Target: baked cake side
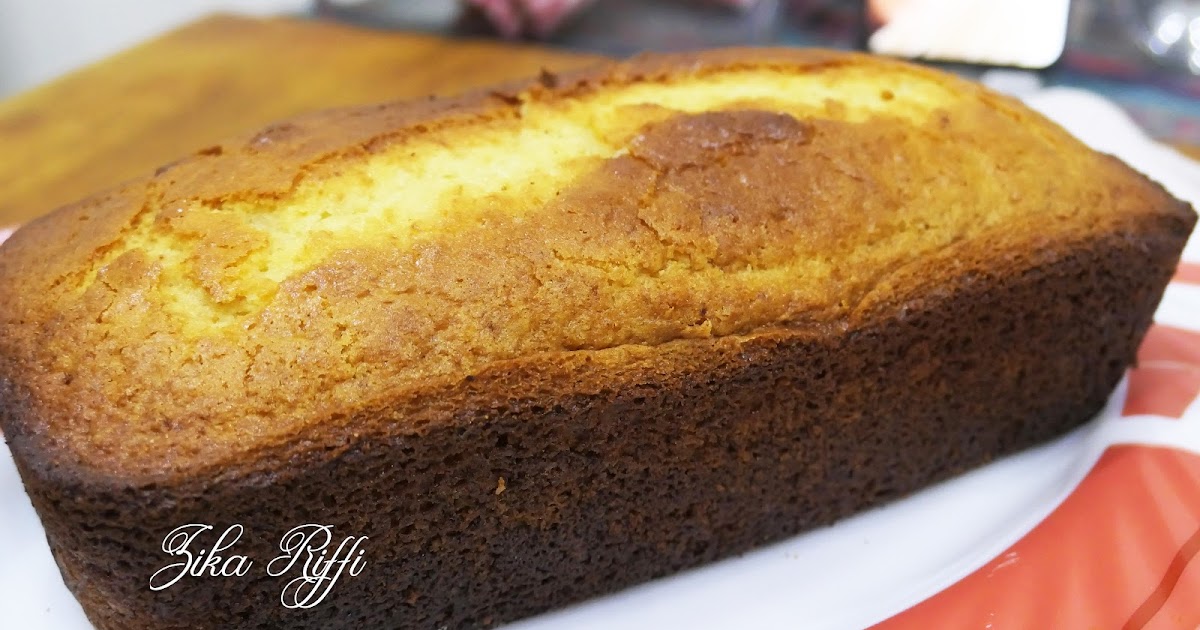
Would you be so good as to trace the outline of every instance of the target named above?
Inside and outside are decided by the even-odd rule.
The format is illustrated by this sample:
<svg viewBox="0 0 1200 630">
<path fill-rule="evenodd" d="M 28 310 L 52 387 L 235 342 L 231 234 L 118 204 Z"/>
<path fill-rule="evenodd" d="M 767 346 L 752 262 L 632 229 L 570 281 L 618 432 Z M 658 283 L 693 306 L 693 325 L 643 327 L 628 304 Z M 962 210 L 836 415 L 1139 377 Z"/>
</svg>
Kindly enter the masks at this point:
<svg viewBox="0 0 1200 630">
<path fill-rule="evenodd" d="M 1196 216 L 1192 210 L 1122 163 L 1096 153 L 1026 107 L 946 74 L 860 55 L 786 50 L 734 50 L 652 57 L 444 100 L 339 110 L 304 116 L 204 150 L 153 175 L 57 211 L 25 227 L 0 248 L 0 422 L 68 585 L 99 627 L 475 627 L 499 623 L 741 551 L 842 517 L 1068 430 L 1098 410 L 1135 353 Z M 279 607 L 281 580 L 259 573 L 240 580 L 211 579 L 151 593 L 146 580 L 163 562 L 162 537 L 190 521 L 246 527 L 241 549 L 253 557 L 273 557 L 283 531 L 310 521 L 371 538 L 370 567 L 309 611 Z"/>
</svg>

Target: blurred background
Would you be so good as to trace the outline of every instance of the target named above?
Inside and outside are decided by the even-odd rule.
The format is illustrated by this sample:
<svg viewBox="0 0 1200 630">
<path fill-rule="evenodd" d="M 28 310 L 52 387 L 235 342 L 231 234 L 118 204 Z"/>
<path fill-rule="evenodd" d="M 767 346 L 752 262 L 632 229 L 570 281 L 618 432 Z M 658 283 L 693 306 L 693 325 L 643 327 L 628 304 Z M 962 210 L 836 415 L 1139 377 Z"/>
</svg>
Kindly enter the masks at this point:
<svg viewBox="0 0 1200 630">
<path fill-rule="evenodd" d="M 311 0 L 0 0 L 0 98 L 31 87 L 197 18 L 215 12 L 232 12 L 262 15 L 306 12 L 312 5 Z"/>
<path fill-rule="evenodd" d="M 885 53 L 924 58 L 977 78 L 985 75 L 983 64 L 1035 66 L 1036 72 L 987 74 L 988 83 L 1016 92 L 1046 85 L 1082 87 L 1104 94 L 1127 110 L 1152 135 L 1200 145 L 1200 0 L 442 0 L 0 0 L 0 98 L 18 93 L 204 15 L 221 12 L 334 20 L 377 28 L 542 41 L 555 46 L 619 56 L 647 49 L 684 49 L 735 44 L 875 48 Z M 907 13 L 907 5 L 923 7 Z"/>
</svg>

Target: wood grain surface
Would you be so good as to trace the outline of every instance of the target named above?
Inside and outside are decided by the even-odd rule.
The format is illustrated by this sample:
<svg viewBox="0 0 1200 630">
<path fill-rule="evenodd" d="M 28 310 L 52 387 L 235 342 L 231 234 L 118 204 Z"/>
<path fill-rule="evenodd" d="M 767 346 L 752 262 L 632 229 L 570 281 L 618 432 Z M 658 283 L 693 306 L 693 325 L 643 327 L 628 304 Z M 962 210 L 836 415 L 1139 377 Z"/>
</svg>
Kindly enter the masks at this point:
<svg viewBox="0 0 1200 630">
<path fill-rule="evenodd" d="M 1180 152 L 1196 160 L 1200 160 L 1200 146 L 1187 145 L 1176 143 L 1172 143 L 1173 147 Z"/>
<path fill-rule="evenodd" d="M 24 222 L 59 206 L 153 170 L 160 165 L 233 134 L 248 132 L 282 117 L 318 108 L 454 93 L 495 82 L 534 74 L 544 68 L 557 71 L 594 63 L 598 57 L 545 48 L 364 29 L 308 20 L 216 16 L 194 23 L 26 93 L 0 101 L 0 227 Z M 1200 158 L 1200 148 L 1176 146 L 1193 157 Z"/>
<path fill-rule="evenodd" d="M 153 170 L 158 166 L 234 133 L 248 132 L 282 117 L 318 108 L 454 93 L 495 82 L 536 74 L 542 69 L 562 70 L 595 62 L 599 58 L 548 49 L 491 42 L 454 40 L 425 35 L 369 30 L 315 21 L 216 16 L 192 24 L 31 91 L 0 102 L 0 226 L 27 221 L 54 208 Z"/>
</svg>

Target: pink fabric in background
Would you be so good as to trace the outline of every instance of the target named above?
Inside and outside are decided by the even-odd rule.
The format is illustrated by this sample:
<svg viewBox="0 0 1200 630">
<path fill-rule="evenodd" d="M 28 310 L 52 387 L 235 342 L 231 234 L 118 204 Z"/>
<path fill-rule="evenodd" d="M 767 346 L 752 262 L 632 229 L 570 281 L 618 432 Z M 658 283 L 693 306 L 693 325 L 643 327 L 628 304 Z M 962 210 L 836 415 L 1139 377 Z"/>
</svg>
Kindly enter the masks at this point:
<svg viewBox="0 0 1200 630">
<path fill-rule="evenodd" d="M 592 2 L 594 0 L 466 0 L 472 5 L 481 10 L 504 37 L 511 38 L 526 34 L 543 37 L 549 34 L 569 16 Z"/>
<path fill-rule="evenodd" d="M 507 38 L 529 35 L 544 37 L 550 34 L 570 16 L 597 0 L 466 0 L 466 2 L 482 11 L 492 23 L 500 34 Z M 711 4 L 725 5 L 737 8 L 746 8 L 755 4 L 760 0 L 710 0 Z"/>
</svg>

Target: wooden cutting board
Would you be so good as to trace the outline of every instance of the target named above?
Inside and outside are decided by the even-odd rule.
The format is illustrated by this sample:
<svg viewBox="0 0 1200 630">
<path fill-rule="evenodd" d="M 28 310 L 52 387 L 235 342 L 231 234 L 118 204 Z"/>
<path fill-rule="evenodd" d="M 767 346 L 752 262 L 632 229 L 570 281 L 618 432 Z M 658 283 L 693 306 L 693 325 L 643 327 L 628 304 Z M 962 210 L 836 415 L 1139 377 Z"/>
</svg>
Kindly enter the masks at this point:
<svg viewBox="0 0 1200 630">
<path fill-rule="evenodd" d="M 31 91 L 0 102 L 0 226 L 24 222 L 54 208 L 133 177 L 151 172 L 158 166 L 229 135 L 248 132 L 281 117 L 319 108 L 460 92 L 472 87 L 535 74 L 543 68 L 558 71 L 594 62 L 599 58 L 534 47 L 355 28 L 317 21 L 216 16 L 192 24 Z"/>
</svg>

